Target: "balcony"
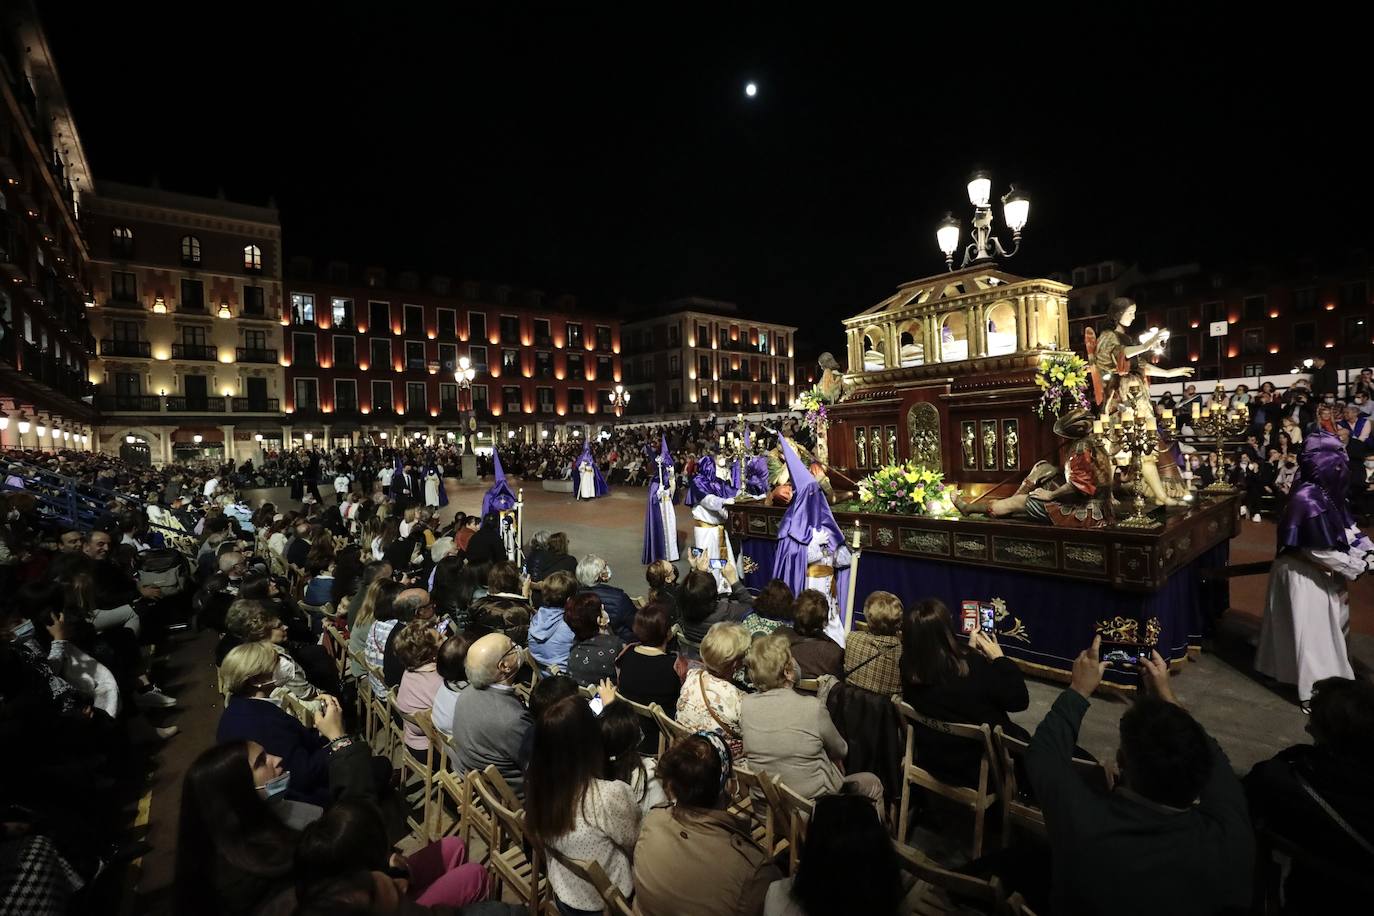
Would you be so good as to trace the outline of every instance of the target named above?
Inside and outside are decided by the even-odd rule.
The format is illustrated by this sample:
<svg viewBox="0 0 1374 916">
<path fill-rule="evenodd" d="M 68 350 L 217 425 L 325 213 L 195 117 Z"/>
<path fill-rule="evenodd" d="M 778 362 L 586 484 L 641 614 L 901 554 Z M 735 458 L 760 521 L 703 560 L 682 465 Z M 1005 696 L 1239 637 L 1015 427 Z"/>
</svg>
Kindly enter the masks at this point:
<svg viewBox="0 0 1374 916">
<path fill-rule="evenodd" d="M 161 409 L 161 398 L 156 395 L 146 395 L 116 394 L 114 395 L 101 395 L 96 402 L 98 406 L 102 411 L 113 412 L 159 413 Z"/>
<path fill-rule="evenodd" d="M 427 404 L 409 405 L 404 415 L 409 418 L 427 418 L 429 415 L 429 410 Z"/>
<path fill-rule="evenodd" d="M 190 397 L 183 396 L 167 396 L 165 399 L 167 412 L 225 413 L 226 408 L 226 398 L 222 396 Z"/>
<path fill-rule="evenodd" d="M 241 363 L 256 363 L 277 364 L 278 360 L 278 351 L 274 349 L 254 348 L 236 348 L 236 360 Z"/>
<path fill-rule="evenodd" d="M 185 343 L 173 343 L 172 348 L 172 358 L 177 359 L 218 361 L 218 347 L 209 345 Z"/>
<path fill-rule="evenodd" d="M 334 409 L 335 416 L 341 419 L 356 419 L 359 415 L 359 410 L 358 405 L 354 402 L 337 402 Z"/>
<path fill-rule="evenodd" d="M 72 368 L 64 362 L 44 353 L 35 345 L 9 334 L 5 341 L 16 341 L 20 363 L 20 370 L 29 377 L 75 400 L 79 400 L 92 393 L 93 387 L 83 372 Z"/>
<path fill-rule="evenodd" d="M 103 339 L 100 342 L 100 356 L 109 356 L 143 358 L 151 358 L 150 341 Z"/>
<path fill-rule="evenodd" d="M 103 305 L 108 308 L 137 310 L 142 311 L 146 310 L 144 304 L 135 298 L 130 298 L 124 297 L 119 294 L 112 294 Z"/>
<path fill-rule="evenodd" d="M 237 413 L 250 412 L 280 413 L 280 401 L 276 398 L 233 397 L 231 400 L 233 412 Z"/>
</svg>

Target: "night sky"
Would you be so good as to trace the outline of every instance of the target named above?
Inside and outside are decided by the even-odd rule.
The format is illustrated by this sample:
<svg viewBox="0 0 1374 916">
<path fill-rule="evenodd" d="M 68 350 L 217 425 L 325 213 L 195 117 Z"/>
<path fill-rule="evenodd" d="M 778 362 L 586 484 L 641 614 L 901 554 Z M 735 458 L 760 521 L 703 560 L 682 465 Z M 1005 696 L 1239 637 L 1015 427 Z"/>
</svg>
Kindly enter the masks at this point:
<svg viewBox="0 0 1374 916">
<path fill-rule="evenodd" d="M 40 3 L 95 178 L 144 183 L 260 204 L 273 195 L 281 209 L 288 252 L 576 293 L 588 306 L 643 305 L 692 294 L 738 301 L 747 314 L 803 325 L 829 347 L 839 338 L 838 320 L 885 297 L 897 283 L 942 270 L 933 230 L 947 209 L 967 223 L 966 175 L 977 164 L 992 169 L 997 197 L 1015 180 L 1033 196 L 1023 254 L 1007 267 L 1038 275 L 1109 257 L 1160 264 L 1311 251 L 1350 235 L 1367 238 L 1369 77 L 1335 21 L 1313 36 L 1292 20 L 1261 30 L 1188 7 L 1136 19 L 1098 4 L 1053 21 L 958 17 L 923 8 L 921 19 L 820 15 L 787 7 L 629 4 L 521 6 L 519 12 L 466 11 L 427 3 L 115 3 L 76 4 Z"/>
</svg>

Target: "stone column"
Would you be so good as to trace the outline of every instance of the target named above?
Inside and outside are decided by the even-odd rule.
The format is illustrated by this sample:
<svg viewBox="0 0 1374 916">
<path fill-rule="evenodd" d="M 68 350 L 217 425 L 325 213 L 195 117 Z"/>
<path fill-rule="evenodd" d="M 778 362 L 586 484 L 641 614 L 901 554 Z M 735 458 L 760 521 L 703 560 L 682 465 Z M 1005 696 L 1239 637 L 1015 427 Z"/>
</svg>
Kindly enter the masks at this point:
<svg viewBox="0 0 1374 916">
<path fill-rule="evenodd" d="M 170 465 L 173 461 L 173 452 L 172 441 L 173 431 L 171 427 L 159 427 L 160 450 L 162 454 L 162 460 L 164 465 Z"/>
<path fill-rule="evenodd" d="M 1065 297 L 1055 296 L 1058 312 L 1059 336 L 1058 349 L 1067 351 L 1070 347 L 1070 338 L 1067 313 L 1067 300 Z"/>
<path fill-rule="evenodd" d="M 1023 352 L 1031 349 L 1031 344 L 1028 338 L 1028 333 L 1026 317 L 1026 301 L 1024 296 L 1018 296 L 1014 301 L 1016 319 L 1018 352 Z"/>
<path fill-rule="evenodd" d="M 282 431 L 281 435 L 282 441 L 282 451 L 289 451 L 291 448 L 291 439 L 293 432 L 293 425 L 282 425 Z"/>
<path fill-rule="evenodd" d="M 235 426 L 231 424 L 227 425 L 221 425 L 221 429 L 224 441 L 223 445 L 224 459 L 231 462 L 236 461 L 234 436 L 235 432 Z"/>
<path fill-rule="evenodd" d="M 331 426 L 328 424 L 323 425 L 324 447 L 328 449 L 332 448 Z"/>
</svg>

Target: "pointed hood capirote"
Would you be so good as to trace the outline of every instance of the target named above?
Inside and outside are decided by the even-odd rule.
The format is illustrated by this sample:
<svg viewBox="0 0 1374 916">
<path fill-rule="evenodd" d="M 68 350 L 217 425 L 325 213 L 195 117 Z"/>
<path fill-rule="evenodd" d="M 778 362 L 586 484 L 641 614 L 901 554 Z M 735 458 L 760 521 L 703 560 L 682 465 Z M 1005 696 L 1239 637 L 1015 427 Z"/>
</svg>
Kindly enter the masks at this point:
<svg viewBox="0 0 1374 916">
<path fill-rule="evenodd" d="M 494 473 L 494 481 L 492 485 L 484 495 L 482 504 L 481 513 L 484 518 L 489 511 L 507 511 L 514 508 L 517 501 L 516 496 L 509 486 L 504 470 L 499 457 L 499 451 L 493 449 Z"/>
</svg>

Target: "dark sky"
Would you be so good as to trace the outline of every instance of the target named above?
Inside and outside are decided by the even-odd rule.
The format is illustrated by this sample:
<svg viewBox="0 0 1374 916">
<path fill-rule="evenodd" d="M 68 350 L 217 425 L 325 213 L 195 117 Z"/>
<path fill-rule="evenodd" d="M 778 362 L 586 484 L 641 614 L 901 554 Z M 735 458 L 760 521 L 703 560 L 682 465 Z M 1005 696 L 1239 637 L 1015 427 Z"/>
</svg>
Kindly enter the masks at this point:
<svg viewBox="0 0 1374 916">
<path fill-rule="evenodd" d="M 1369 81 L 1339 22 L 1255 26 L 1186 7 L 1135 18 L 1099 4 L 1053 19 L 968 18 L 973 7 L 922 8 L 921 18 L 818 14 L 787 6 L 571 4 L 471 11 L 439 3 L 181 3 L 40 4 L 96 178 L 143 183 L 254 202 L 276 196 L 289 251 L 573 292 L 593 304 L 652 303 L 687 293 L 737 300 L 747 312 L 836 335 L 839 319 L 887 296 L 895 284 L 941 270 L 933 229 L 948 208 L 967 223 L 966 175 L 976 163 L 992 169 L 998 197 L 1015 180 L 1033 196 L 1024 254 L 1007 266 L 1033 275 L 1113 256 L 1154 264 L 1314 250 L 1348 232 L 1366 236 Z M 749 78 L 761 88 L 752 101 L 742 91 Z"/>
</svg>

